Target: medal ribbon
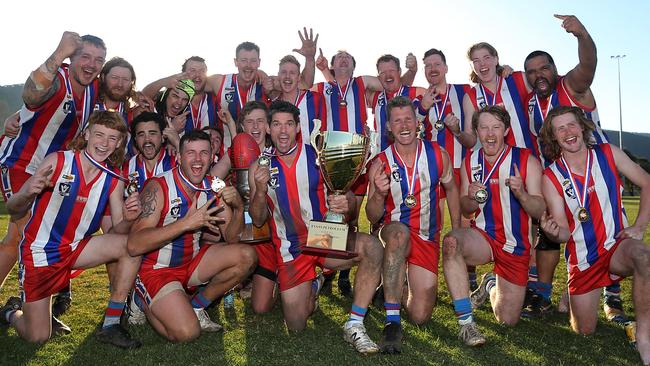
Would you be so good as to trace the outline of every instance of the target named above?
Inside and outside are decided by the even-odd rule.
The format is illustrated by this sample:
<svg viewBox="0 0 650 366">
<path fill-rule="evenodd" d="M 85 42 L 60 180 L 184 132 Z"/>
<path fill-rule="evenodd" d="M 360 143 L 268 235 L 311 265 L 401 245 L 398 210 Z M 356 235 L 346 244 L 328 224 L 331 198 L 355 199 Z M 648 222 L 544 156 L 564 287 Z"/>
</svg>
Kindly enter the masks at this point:
<svg viewBox="0 0 650 366">
<path fill-rule="evenodd" d="M 413 196 L 413 193 L 415 185 L 415 181 L 417 176 L 418 170 L 418 163 L 421 151 L 421 146 L 422 142 L 418 141 L 416 156 L 413 166 L 411 177 L 407 177 L 407 183 L 408 195 Z M 395 154 L 399 161 L 404 167 L 404 168 L 408 175 L 408 168 L 405 162 L 400 155 L 396 148 L 392 145 Z"/>
<path fill-rule="evenodd" d="M 350 77 L 346 85 L 346 86 L 345 90 L 342 90 L 341 86 L 337 81 L 337 86 L 339 90 L 338 97 L 339 95 L 339 103 L 341 103 L 341 100 L 347 103 L 347 95 L 351 87 L 351 83 L 353 82 L 353 78 L 351 77 Z M 341 98 L 341 94 L 343 94 L 342 100 Z M 340 107 L 344 107 L 346 106 L 342 106 Z"/>
<path fill-rule="evenodd" d="M 202 113 L 204 104 L 207 98 L 207 94 L 205 94 L 204 97 L 199 104 L 197 112 L 197 114 L 195 117 L 194 110 L 193 106 L 191 102 L 190 100 L 189 107 L 190 111 L 194 129 L 196 129 L 200 127 L 202 119 Z"/>
<path fill-rule="evenodd" d="M 591 149 L 587 149 L 587 154 L 586 165 L 584 175 L 584 183 L 582 192 L 578 191 L 578 187 L 573 177 L 573 174 L 563 155 L 561 156 L 561 160 L 565 167 L 568 172 L 570 182 L 575 193 L 580 208 L 586 208 L 587 193 L 587 189 L 590 177 L 591 177 L 592 160 L 592 156 Z"/>
<path fill-rule="evenodd" d="M 238 100 L 240 108 L 240 110 L 244 108 L 243 107 L 245 103 L 242 99 L 241 93 L 239 87 L 237 76 L 238 75 L 234 75 L 233 78 L 233 82 L 235 85 L 235 89 L 237 92 Z M 246 102 L 250 96 L 256 85 L 254 81 L 248 89 L 246 95 Z"/>
<path fill-rule="evenodd" d="M 195 191 L 206 192 L 210 192 L 212 188 L 198 187 L 191 182 L 184 175 L 181 168 L 179 166 L 178 171 L 179 175 L 181 178 L 189 187 Z"/>
<path fill-rule="evenodd" d="M 502 86 L 503 78 L 502 79 L 499 75 L 497 78 L 497 87 L 493 95 L 492 103 L 488 103 L 487 96 L 485 89 L 483 84 L 479 84 L 479 88 L 482 95 L 481 97 L 485 100 L 487 104 L 492 106 L 497 104 L 496 102 L 498 98 L 496 97 L 500 94 Z"/>
<path fill-rule="evenodd" d="M 298 89 L 296 97 L 293 105 L 297 107 L 299 105 L 306 94 L 306 91 Z"/>
<path fill-rule="evenodd" d="M 96 160 L 85 150 L 83 150 L 83 152 L 86 158 L 96 167 L 102 171 L 115 178 L 124 182 L 128 183 L 129 179 L 123 177 L 109 169 L 100 163 Z"/>
<path fill-rule="evenodd" d="M 494 172 L 500 165 L 505 158 L 506 152 L 510 150 L 510 146 L 506 146 L 502 151 L 492 167 L 489 173 L 485 176 L 485 162 L 484 155 L 482 149 L 480 155 L 481 165 L 482 179 L 481 183 L 485 186 Z"/>
<path fill-rule="evenodd" d="M 86 86 L 84 90 L 83 101 L 82 114 L 82 118 L 79 124 L 80 131 L 86 127 L 85 124 L 89 117 L 90 113 L 92 113 L 93 109 L 91 105 L 91 96 L 90 98 L 91 90 L 91 85 Z M 69 78 L 69 69 L 65 68 L 65 82 L 68 95 L 71 99 L 75 110 L 75 120 L 76 118 L 77 106 Z"/>
<path fill-rule="evenodd" d="M 393 97 L 397 96 L 401 96 L 404 90 L 404 86 L 402 85 L 401 85 L 399 90 L 393 95 Z M 383 96 L 385 103 L 385 105 L 387 105 L 389 100 L 388 95 L 385 89 L 383 91 Z M 390 99 L 392 99 L 391 97 Z"/>
<path fill-rule="evenodd" d="M 552 108 L 552 101 L 553 95 L 551 95 L 548 99 L 548 104 L 545 111 L 543 111 L 538 97 L 535 93 L 535 98 L 538 110 L 542 118 L 542 122 L 545 119 L 549 112 Z"/>
<path fill-rule="evenodd" d="M 448 102 L 450 91 L 450 87 L 448 84 L 447 87 L 445 98 L 442 106 L 439 110 L 438 106 L 438 102 L 434 102 L 434 108 L 436 115 L 437 120 L 438 120 L 442 121 L 444 116 L 446 106 Z"/>
</svg>

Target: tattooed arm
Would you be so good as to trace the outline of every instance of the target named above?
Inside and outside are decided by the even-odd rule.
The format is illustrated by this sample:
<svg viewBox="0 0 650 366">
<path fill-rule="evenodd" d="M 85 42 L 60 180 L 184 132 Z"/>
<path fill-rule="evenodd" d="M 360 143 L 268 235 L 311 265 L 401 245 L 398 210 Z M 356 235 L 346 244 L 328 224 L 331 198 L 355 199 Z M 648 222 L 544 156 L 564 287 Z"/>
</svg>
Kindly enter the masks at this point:
<svg viewBox="0 0 650 366">
<path fill-rule="evenodd" d="M 61 87 L 60 83 L 56 77 L 58 68 L 66 58 L 71 57 L 82 44 L 81 38 L 77 33 L 65 31 L 63 34 L 60 42 L 57 48 L 49 58 L 35 70 L 30 75 L 25 83 L 22 96 L 26 106 L 30 108 L 36 108 L 40 106 L 44 103 Z"/>
</svg>

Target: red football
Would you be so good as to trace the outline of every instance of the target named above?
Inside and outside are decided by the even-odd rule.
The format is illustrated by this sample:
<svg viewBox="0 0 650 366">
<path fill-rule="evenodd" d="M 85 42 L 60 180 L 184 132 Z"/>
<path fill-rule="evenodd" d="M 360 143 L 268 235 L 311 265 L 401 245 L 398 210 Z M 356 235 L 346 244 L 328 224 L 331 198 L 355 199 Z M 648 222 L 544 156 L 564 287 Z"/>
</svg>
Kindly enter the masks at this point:
<svg viewBox="0 0 650 366">
<path fill-rule="evenodd" d="M 247 133 L 238 133 L 232 141 L 229 152 L 232 168 L 236 169 L 247 168 L 257 159 L 260 154 L 259 146 L 251 135 Z"/>
</svg>

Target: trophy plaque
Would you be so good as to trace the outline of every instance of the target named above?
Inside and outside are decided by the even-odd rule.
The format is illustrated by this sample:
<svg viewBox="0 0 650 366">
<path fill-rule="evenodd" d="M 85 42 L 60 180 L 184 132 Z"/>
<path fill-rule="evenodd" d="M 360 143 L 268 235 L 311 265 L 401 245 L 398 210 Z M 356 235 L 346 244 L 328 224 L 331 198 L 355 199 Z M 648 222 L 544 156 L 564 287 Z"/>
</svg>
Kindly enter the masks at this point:
<svg viewBox="0 0 650 366">
<path fill-rule="evenodd" d="M 365 165 L 369 150 L 369 137 L 359 134 L 340 131 L 320 131 L 321 121 L 315 118 L 313 131 L 311 135 L 311 143 L 317 154 L 317 163 L 320 168 L 321 174 L 330 194 L 340 195 L 347 192 L 360 175 Z M 355 233 L 350 231 L 343 214 L 327 211 L 323 221 L 310 220 L 307 243 L 302 247 L 302 252 L 307 254 L 339 258 L 351 258 L 359 255 L 354 252 Z"/>
</svg>

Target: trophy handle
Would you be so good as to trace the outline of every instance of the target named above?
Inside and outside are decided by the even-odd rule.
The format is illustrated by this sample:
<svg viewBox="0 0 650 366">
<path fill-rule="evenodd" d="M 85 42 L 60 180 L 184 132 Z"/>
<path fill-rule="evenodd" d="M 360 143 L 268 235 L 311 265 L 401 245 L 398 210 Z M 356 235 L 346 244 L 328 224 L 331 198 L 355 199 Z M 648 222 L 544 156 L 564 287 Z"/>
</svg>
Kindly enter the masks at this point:
<svg viewBox="0 0 650 366">
<path fill-rule="evenodd" d="M 318 157 L 319 157 L 316 161 L 317 165 L 321 164 L 319 162 L 322 148 L 318 148 L 317 142 L 318 137 L 323 138 L 323 134 L 321 131 L 320 132 L 322 123 L 320 119 L 315 119 L 313 120 L 314 126 L 313 130 L 311 133 L 310 137 L 310 141 L 312 146 L 316 151 Z"/>
</svg>

